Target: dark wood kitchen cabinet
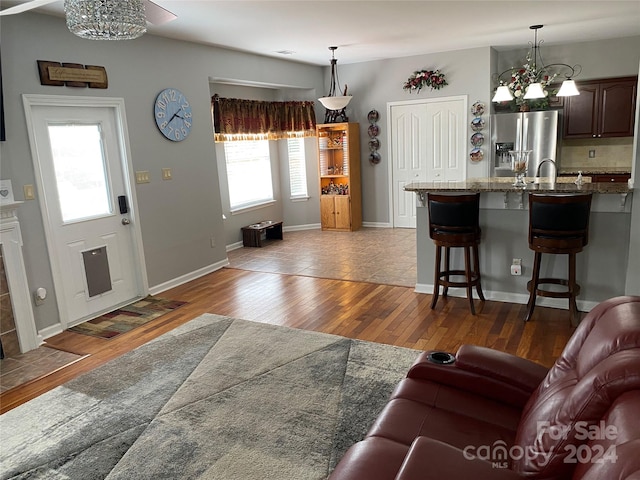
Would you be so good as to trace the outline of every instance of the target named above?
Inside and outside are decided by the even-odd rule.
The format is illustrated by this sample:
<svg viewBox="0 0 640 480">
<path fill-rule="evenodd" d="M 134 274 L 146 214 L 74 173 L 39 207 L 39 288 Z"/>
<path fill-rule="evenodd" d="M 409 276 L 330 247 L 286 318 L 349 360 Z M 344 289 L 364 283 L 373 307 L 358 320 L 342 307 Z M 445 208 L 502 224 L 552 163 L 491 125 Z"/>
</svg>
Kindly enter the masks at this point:
<svg viewBox="0 0 640 480">
<path fill-rule="evenodd" d="M 601 138 L 633 136 L 638 77 L 634 76 L 581 82 L 577 82 L 580 95 L 565 98 L 563 110 L 564 122 L 564 138 Z"/>
</svg>

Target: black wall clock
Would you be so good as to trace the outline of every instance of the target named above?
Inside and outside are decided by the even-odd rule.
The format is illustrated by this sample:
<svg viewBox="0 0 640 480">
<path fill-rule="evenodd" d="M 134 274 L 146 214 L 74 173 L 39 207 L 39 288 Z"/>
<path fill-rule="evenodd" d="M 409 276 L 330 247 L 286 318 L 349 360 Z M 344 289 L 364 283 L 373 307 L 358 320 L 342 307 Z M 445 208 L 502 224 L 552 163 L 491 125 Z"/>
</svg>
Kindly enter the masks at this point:
<svg viewBox="0 0 640 480">
<path fill-rule="evenodd" d="M 164 136 L 169 140 L 178 142 L 183 140 L 190 134 L 193 123 L 191 106 L 186 97 L 182 92 L 174 88 L 166 88 L 157 95 L 154 106 L 154 115 L 157 127 Z"/>
</svg>

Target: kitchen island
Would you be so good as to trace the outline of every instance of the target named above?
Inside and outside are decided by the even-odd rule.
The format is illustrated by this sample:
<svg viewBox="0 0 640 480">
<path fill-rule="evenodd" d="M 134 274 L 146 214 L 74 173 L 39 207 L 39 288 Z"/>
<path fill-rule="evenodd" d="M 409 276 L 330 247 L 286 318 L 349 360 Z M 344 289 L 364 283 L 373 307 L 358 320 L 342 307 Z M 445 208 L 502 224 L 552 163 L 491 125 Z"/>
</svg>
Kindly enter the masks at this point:
<svg viewBox="0 0 640 480">
<path fill-rule="evenodd" d="M 537 179 L 527 178 L 527 187 L 513 187 L 513 177 L 470 179 L 464 182 L 419 182 L 408 184 L 403 189 L 416 193 L 417 274 L 416 292 L 433 294 L 435 262 L 435 247 L 428 233 L 428 212 L 426 206 L 427 192 L 447 193 L 480 192 L 480 224 L 482 231 L 480 250 L 480 267 L 484 294 L 487 299 L 526 304 L 528 300 L 527 282 L 530 280 L 534 253 L 528 248 L 528 193 L 554 194 L 593 193 L 590 221 L 589 242 L 582 253 L 577 255 L 577 279 L 582 288 L 577 300 L 579 310 L 588 311 L 598 303 L 608 298 L 624 294 L 629 253 L 631 216 L 631 196 L 634 190 L 626 183 L 595 183 L 587 182 L 577 185 L 574 178 Z M 566 278 L 567 265 L 566 256 L 544 255 L 540 276 Z M 537 305 L 568 308 L 568 300 L 538 297 Z M 510 276 L 510 266 L 514 258 L 522 259 L 522 276 Z M 462 265 L 462 256 L 455 248 L 452 254 L 452 265 Z M 450 289 L 450 294 L 464 297 L 466 293 L 464 289 Z M 540 317 L 540 310 L 535 311 L 533 321 Z"/>
</svg>

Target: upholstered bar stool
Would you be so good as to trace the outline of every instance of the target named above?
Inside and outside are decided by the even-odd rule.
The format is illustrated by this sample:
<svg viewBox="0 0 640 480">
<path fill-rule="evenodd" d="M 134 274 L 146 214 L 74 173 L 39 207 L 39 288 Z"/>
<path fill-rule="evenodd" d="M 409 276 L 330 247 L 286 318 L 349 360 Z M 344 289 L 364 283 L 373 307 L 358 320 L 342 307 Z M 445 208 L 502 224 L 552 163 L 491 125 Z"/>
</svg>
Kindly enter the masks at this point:
<svg viewBox="0 0 640 480">
<path fill-rule="evenodd" d="M 580 291 L 580 287 L 576 280 L 576 254 L 582 251 L 588 242 L 589 219 L 592 194 L 555 195 L 529 194 L 529 231 L 528 236 L 529 248 L 535 252 L 532 279 L 527 283 L 527 288 L 530 293 L 525 321 L 530 320 L 534 310 L 537 296 L 569 299 L 570 318 L 573 325 L 577 324 L 579 317 L 576 302 L 576 298 Z M 540 278 L 540 267 L 543 254 L 568 254 L 568 279 L 548 278 Z M 567 290 L 557 289 L 541 288 L 540 284 L 562 285 Z"/>
<path fill-rule="evenodd" d="M 480 300 L 485 300 L 481 287 L 481 278 L 479 266 L 478 245 L 480 241 L 481 231 L 479 225 L 479 193 L 471 194 L 436 194 L 428 193 L 429 234 L 436 246 L 435 272 L 434 289 L 431 308 L 435 308 L 439 295 L 440 286 L 443 286 L 443 297 L 447 297 L 448 287 L 463 287 L 467 289 L 467 295 L 469 302 L 471 313 L 476 314 L 474 304 L 472 289 L 475 285 Z M 465 270 L 451 270 L 450 265 L 450 248 L 459 247 L 464 249 Z M 464 276 L 464 280 L 458 281 L 451 280 L 451 276 Z M 442 249 L 444 249 L 444 270 L 441 269 L 442 259 Z"/>
</svg>

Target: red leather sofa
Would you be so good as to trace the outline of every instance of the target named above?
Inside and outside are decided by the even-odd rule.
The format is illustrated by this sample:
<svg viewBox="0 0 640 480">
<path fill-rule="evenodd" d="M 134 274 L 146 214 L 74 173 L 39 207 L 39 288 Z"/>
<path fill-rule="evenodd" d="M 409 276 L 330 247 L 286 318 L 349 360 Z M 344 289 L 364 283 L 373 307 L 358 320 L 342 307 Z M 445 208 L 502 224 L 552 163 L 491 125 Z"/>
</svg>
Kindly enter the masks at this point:
<svg viewBox="0 0 640 480">
<path fill-rule="evenodd" d="M 330 480 L 410 480 L 451 479 L 480 480 L 505 479 L 629 479 L 640 480 L 640 297 L 616 297 L 601 303 L 585 316 L 552 368 L 548 369 L 522 358 L 483 347 L 463 345 L 455 355 L 423 352 L 394 391 L 389 401 L 364 439 L 350 448 L 330 476 Z"/>
</svg>

